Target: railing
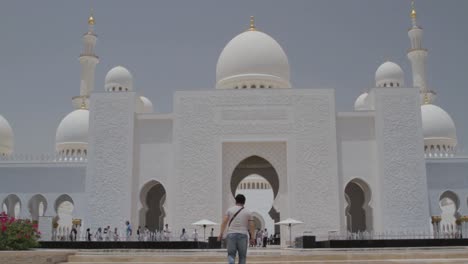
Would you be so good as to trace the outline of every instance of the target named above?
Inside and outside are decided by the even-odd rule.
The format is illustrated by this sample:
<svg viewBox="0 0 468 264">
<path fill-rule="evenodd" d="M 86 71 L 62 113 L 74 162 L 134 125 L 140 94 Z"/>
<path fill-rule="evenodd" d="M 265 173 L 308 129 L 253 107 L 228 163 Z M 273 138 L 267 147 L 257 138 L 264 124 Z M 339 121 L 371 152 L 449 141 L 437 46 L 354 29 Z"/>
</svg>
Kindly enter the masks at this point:
<svg viewBox="0 0 468 264">
<path fill-rule="evenodd" d="M 462 238 L 461 232 L 457 230 L 445 230 L 438 232 L 427 232 L 423 233 L 413 232 L 385 232 L 381 233 L 375 232 L 366 232 L 368 231 L 360 232 L 352 232 L 340 233 L 334 232 L 329 234 L 328 240 L 398 240 L 421 239 L 457 239 Z"/>
<path fill-rule="evenodd" d="M 87 162 L 87 155 L 82 154 L 78 155 L 73 155 L 51 154 L 21 154 L 16 153 L 6 156 L 0 156 L 0 164 L 3 163 L 83 163 Z"/>
</svg>

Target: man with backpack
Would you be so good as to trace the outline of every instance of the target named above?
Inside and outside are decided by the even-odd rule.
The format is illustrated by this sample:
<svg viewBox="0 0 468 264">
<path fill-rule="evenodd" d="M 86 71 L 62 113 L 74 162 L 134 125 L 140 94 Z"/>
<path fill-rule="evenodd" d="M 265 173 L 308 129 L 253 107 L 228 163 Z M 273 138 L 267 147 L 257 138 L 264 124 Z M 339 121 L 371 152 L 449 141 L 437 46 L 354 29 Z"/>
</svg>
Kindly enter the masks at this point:
<svg viewBox="0 0 468 264">
<path fill-rule="evenodd" d="M 226 235 L 228 258 L 228 264 L 235 264 L 236 253 L 239 253 L 239 264 L 246 264 L 246 259 L 249 236 L 252 243 L 255 239 L 254 234 L 254 224 L 252 214 L 249 210 L 244 208 L 245 201 L 246 199 L 244 195 L 239 194 L 235 197 L 236 205 L 228 209 L 223 218 L 223 220 L 218 238 L 219 241 Z"/>
</svg>

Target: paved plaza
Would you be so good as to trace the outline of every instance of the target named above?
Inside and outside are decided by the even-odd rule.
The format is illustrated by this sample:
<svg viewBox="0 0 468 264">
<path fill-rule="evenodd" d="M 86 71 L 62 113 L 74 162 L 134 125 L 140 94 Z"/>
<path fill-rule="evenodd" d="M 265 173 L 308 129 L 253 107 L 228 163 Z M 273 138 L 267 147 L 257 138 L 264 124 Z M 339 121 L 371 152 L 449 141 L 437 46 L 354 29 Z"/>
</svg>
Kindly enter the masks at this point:
<svg viewBox="0 0 468 264">
<path fill-rule="evenodd" d="M 444 263 L 468 263 L 468 247 L 451 247 L 449 248 L 411 248 L 361 249 L 284 249 L 277 248 L 259 249 L 249 249 L 247 263 L 324 263 L 328 264 L 365 263 Z M 178 263 L 226 263 L 226 254 L 225 250 L 112 250 L 89 251 L 83 250 L 73 255 L 69 256 L 67 263 L 84 264 L 99 263 L 97 264 L 120 263 L 152 263 L 156 264 L 169 263 L 173 264 Z"/>
</svg>

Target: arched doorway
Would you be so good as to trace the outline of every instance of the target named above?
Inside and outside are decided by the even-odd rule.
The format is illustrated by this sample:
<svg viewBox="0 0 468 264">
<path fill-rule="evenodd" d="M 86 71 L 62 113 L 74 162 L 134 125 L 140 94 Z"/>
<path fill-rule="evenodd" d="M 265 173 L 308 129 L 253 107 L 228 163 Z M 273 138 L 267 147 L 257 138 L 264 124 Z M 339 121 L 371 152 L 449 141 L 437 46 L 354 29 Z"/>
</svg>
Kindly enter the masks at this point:
<svg viewBox="0 0 468 264">
<path fill-rule="evenodd" d="M 164 226 L 164 221 L 166 214 L 164 206 L 166 199 L 166 190 L 160 182 L 155 181 L 151 181 L 146 184 L 142 187 L 140 194 L 140 199 L 142 206 L 140 213 L 139 222 L 141 227 L 147 226 L 149 230 L 153 231 L 156 230 L 162 230 Z"/>
<path fill-rule="evenodd" d="M 259 213 L 255 212 L 253 212 L 253 217 L 255 230 L 263 230 L 265 227 L 265 221 L 263 217 Z"/>
<path fill-rule="evenodd" d="M 31 217 L 32 221 L 38 221 L 39 217 L 44 215 L 47 209 L 47 202 L 46 198 L 42 195 L 40 194 L 36 194 L 29 200 L 28 207 Z"/>
<path fill-rule="evenodd" d="M 58 227 L 59 229 L 70 228 L 71 228 L 72 224 L 73 215 L 74 207 L 74 202 L 72 198 L 67 194 L 61 194 L 56 200 L 54 206 L 54 208 L 56 212 L 56 216 Z"/>
<path fill-rule="evenodd" d="M 447 235 L 452 236 L 457 232 L 456 220 L 460 217 L 459 210 L 460 206 L 460 202 L 458 196 L 454 192 L 450 191 L 446 191 L 439 197 L 439 204 L 441 211 L 441 221 L 439 225 L 440 231 L 443 235 Z"/>
<path fill-rule="evenodd" d="M 275 169 L 271 163 L 264 158 L 254 155 L 242 160 L 235 168 L 232 174 L 230 187 L 233 197 L 238 193 L 243 193 L 246 197 L 246 206 L 249 206 L 249 201 L 255 201 L 261 198 L 260 202 L 257 201 L 258 207 L 267 207 L 266 211 L 268 216 L 271 220 L 270 222 L 274 223 L 280 221 L 280 213 L 274 206 L 274 202 L 278 194 L 279 188 L 279 178 Z M 269 231 L 276 233 L 280 232 L 279 226 L 272 224 Z M 263 222 L 267 222 L 265 218 Z M 270 199 L 269 196 L 273 196 Z"/>
<path fill-rule="evenodd" d="M 347 229 L 349 232 L 354 233 L 369 231 L 373 231 L 372 224 L 372 209 L 369 204 L 371 197 L 371 192 L 369 186 L 363 181 L 359 179 L 354 179 L 347 184 L 345 188 L 345 199 L 347 203 L 345 210 Z"/>
<path fill-rule="evenodd" d="M 9 194 L 4 200 L 2 206 L 2 210 L 6 212 L 5 213 L 11 217 L 18 218 L 20 217 L 21 207 L 21 203 L 20 199 L 17 195 L 13 194 Z"/>
</svg>

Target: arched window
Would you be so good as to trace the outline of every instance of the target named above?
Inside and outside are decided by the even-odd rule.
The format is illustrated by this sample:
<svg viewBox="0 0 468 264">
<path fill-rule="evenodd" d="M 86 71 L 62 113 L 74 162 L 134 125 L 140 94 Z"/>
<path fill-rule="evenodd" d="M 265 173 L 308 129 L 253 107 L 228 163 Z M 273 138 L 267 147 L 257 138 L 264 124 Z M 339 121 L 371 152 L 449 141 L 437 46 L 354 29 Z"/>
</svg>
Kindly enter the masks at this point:
<svg viewBox="0 0 468 264">
<path fill-rule="evenodd" d="M 247 85 L 243 85 L 242 88 L 245 89 L 247 88 Z"/>
<path fill-rule="evenodd" d="M 122 87 L 119 87 L 119 91 L 122 91 Z"/>
<path fill-rule="evenodd" d="M 260 88 L 265 88 L 265 86 L 264 85 L 260 85 Z"/>
<path fill-rule="evenodd" d="M 393 87 L 393 82 L 391 82 L 390 85 L 390 87 Z"/>
<path fill-rule="evenodd" d="M 256 88 L 256 85 L 251 85 L 251 88 L 254 89 Z"/>
<path fill-rule="evenodd" d="M 383 87 L 386 87 L 387 86 L 385 82 L 383 85 Z"/>
</svg>

